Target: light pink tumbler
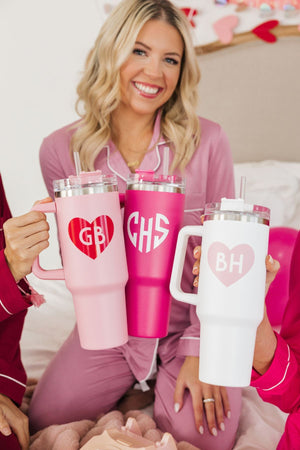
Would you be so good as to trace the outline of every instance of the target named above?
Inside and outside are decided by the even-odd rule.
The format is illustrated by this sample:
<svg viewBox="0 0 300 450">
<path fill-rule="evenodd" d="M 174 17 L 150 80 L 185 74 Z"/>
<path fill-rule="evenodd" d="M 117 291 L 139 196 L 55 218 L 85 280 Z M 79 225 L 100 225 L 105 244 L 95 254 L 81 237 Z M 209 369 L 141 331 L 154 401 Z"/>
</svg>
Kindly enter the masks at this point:
<svg viewBox="0 0 300 450">
<path fill-rule="evenodd" d="M 177 239 L 183 216 L 185 196 L 184 192 L 185 186 L 182 178 L 175 176 L 156 176 L 150 171 L 139 171 L 129 177 L 125 197 L 124 232 L 129 278 L 126 287 L 126 296 L 128 328 L 129 335 L 138 337 L 159 338 L 167 335 L 169 322 L 171 298 L 169 290 L 169 285 Z"/>
<path fill-rule="evenodd" d="M 46 212 L 56 213 L 63 269 L 51 270 L 41 269 L 38 257 L 33 264 L 33 273 L 38 277 L 44 279 L 65 279 L 66 287 L 72 292 L 81 346 L 86 349 L 101 349 L 110 348 L 122 345 L 128 341 L 125 293 L 125 287 L 128 277 L 122 222 L 116 176 L 103 176 L 100 171 L 84 173 L 64 179 L 54 181 L 55 202 L 35 205 L 34 209 Z"/>
</svg>

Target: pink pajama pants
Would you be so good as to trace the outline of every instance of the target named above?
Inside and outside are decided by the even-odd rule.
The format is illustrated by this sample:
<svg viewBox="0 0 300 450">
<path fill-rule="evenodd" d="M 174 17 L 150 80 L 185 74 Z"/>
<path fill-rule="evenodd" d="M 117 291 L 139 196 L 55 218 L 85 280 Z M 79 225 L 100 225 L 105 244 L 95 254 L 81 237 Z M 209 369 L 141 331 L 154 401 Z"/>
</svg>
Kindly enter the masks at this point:
<svg viewBox="0 0 300 450">
<path fill-rule="evenodd" d="M 93 351 L 83 350 L 80 346 L 76 327 L 49 365 L 39 383 L 32 399 L 29 414 L 31 433 L 52 424 L 59 424 L 84 419 L 95 419 L 100 413 L 104 413 L 114 408 L 117 402 L 136 381 L 128 363 L 126 345 L 109 350 Z M 218 431 L 218 436 L 214 437 L 208 431 L 206 425 L 203 436 L 198 432 L 195 426 L 191 398 L 187 390 L 184 405 L 180 412 L 176 414 L 174 408 L 173 395 L 177 376 L 183 361 L 176 357 L 166 363 L 160 361 L 157 377 L 155 392 L 154 417 L 159 428 L 172 434 L 177 441 L 185 440 L 204 450 L 231 449 L 234 444 L 239 418 L 241 406 L 241 390 L 237 388 L 228 388 L 231 411 L 231 419 L 225 419 L 225 431 Z"/>
</svg>

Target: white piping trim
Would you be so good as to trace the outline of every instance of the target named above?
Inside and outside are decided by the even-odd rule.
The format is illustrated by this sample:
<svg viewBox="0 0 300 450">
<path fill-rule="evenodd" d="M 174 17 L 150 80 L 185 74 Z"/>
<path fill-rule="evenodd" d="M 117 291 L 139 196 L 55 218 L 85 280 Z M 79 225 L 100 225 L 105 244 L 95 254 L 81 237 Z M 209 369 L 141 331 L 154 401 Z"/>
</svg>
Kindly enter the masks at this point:
<svg viewBox="0 0 300 450">
<path fill-rule="evenodd" d="M 4 305 L 0 299 L 0 304 L 2 307 L 9 315 L 13 315 L 14 314 L 10 312 Z"/>
<path fill-rule="evenodd" d="M 110 170 L 116 175 L 124 181 L 127 182 L 127 178 L 124 177 L 116 171 L 114 170 L 110 164 L 109 160 L 110 154 L 110 149 L 108 145 L 104 146 L 106 147 L 102 147 L 107 149 L 107 165 Z"/>
<path fill-rule="evenodd" d="M 158 163 L 157 164 L 153 170 L 155 171 L 157 170 L 161 163 L 161 161 L 160 154 L 158 149 L 158 145 L 159 145 L 161 144 L 157 144 L 156 147 L 156 152 L 158 160 Z"/>
<path fill-rule="evenodd" d="M 120 178 L 124 181 L 127 182 L 127 178 L 124 177 L 114 169 L 113 168 L 110 164 L 109 157 L 110 159 L 110 149 L 108 145 L 107 145 L 103 147 L 103 149 L 107 148 L 107 165 L 110 170 Z M 163 145 L 167 143 L 167 142 L 163 141 L 165 142 L 161 142 L 156 145 L 155 148 L 156 153 L 158 162 L 157 163 L 153 170 L 154 171 L 156 171 L 159 167 L 161 163 L 161 159 L 160 154 L 158 148 L 159 145 Z"/>
<path fill-rule="evenodd" d="M 152 361 L 149 371 L 146 376 L 143 380 L 139 380 L 139 383 L 143 383 L 152 375 L 157 371 L 153 369 L 156 367 L 156 363 L 157 351 L 159 343 L 159 338 L 157 338 L 156 341 L 155 349 L 154 349 Z"/>
<path fill-rule="evenodd" d="M 290 365 L 290 350 L 289 346 L 287 346 L 288 350 L 288 359 L 287 364 L 284 375 L 283 376 L 281 380 L 275 385 L 269 388 L 261 389 L 261 390 L 265 391 L 269 391 L 277 387 L 285 380 L 288 369 Z"/>
<path fill-rule="evenodd" d="M 0 374 L 0 377 L 6 378 L 17 383 L 22 386 L 26 388 L 26 384 L 22 383 L 19 381 L 11 377 L 4 374 Z"/>
<path fill-rule="evenodd" d="M 180 337 L 180 339 L 185 339 L 185 340 L 189 339 L 194 340 L 200 340 L 200 337 L 186 337 L 182 336 L 184 337 Z"/>
</svg>

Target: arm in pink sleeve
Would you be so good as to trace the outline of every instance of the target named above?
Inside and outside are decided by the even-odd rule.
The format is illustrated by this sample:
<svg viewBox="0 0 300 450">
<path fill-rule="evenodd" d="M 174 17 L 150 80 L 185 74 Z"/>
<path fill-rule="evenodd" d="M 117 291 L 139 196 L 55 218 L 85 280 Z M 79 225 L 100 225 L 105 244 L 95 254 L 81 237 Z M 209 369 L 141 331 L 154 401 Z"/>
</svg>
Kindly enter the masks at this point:
<svg viewBox="0 0 300 450">
<path fill-rule="evenodd" d="M 70 144 L 72 135 L 75 129 L 71 126 L 66 126 L 58 130 L 57 130 L 44 139 L 41 145 L 39 154 L 41 170 L 49 195 L 54 199 L 53 180 L 66 178 L 75 174 L 75 166 L 70 155 Z"/>
<path fill-rule="evenodd" d="M 293 412 L 300 409 L 300 280 L 299 276 L 300 258 L 300 232 L 295 244 L 291 265 L 290 290 L 290 297 L 284 315 L 280 336 L 277 336 L 277 348 L 271 366 L 263 376 L 253 373 L 252 381 L 251 385 L 257 388 L 258 392 L 263 399 L 276 405 L 286 412 Z"/>
<path fill-rule="evenodd" d="M 220 126 L 218 136 L 214 136 L 214 142 L 211 148 L 209 159 L 206 198 L 206 203 L 220 201 L 222 197 L 233 198 L 235 197 L 234 179 L 234 172 L 233 163 L 230 145 L 227 136 L 222 128 Z"/>
</svg>

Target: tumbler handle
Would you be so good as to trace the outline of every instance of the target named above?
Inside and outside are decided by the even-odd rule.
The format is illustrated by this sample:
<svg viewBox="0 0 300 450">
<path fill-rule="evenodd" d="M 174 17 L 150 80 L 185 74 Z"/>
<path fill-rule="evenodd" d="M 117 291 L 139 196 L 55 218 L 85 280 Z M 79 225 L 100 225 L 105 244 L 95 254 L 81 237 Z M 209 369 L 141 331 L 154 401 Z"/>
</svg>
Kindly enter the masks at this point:
<svg viewBox="0 0 300 450">
<path fill-rule="evenodd" d="M 188 240 L 189 236 L 203 236 L 203 226 L 198 225 L 196 226 L 185 226 L 179 231 L 175 253 L 171 277 L 170 282 L 170 291 L 172 296 L 177 300 L 195 305 L 197 305 L 197 293 L 188 293 L 184 292 L 181 288 L 181 281 L 183 270 L 184 263 Z"/>
<path fill-rule="evenodd" d="M 65 280 L 64 269 L 56 269 L 46 270 L 40 266 L 39 256 L 37 256 L 33 263 L 32 267 L 32 271 L 38 278 L 48 280 Z M 56 213 L 56 205 L 54 201 L 50 202 L 44 203 L 38 203 L 33 206 L 32 210 L 40 211 L 46 213 Z"/>
</svg>

